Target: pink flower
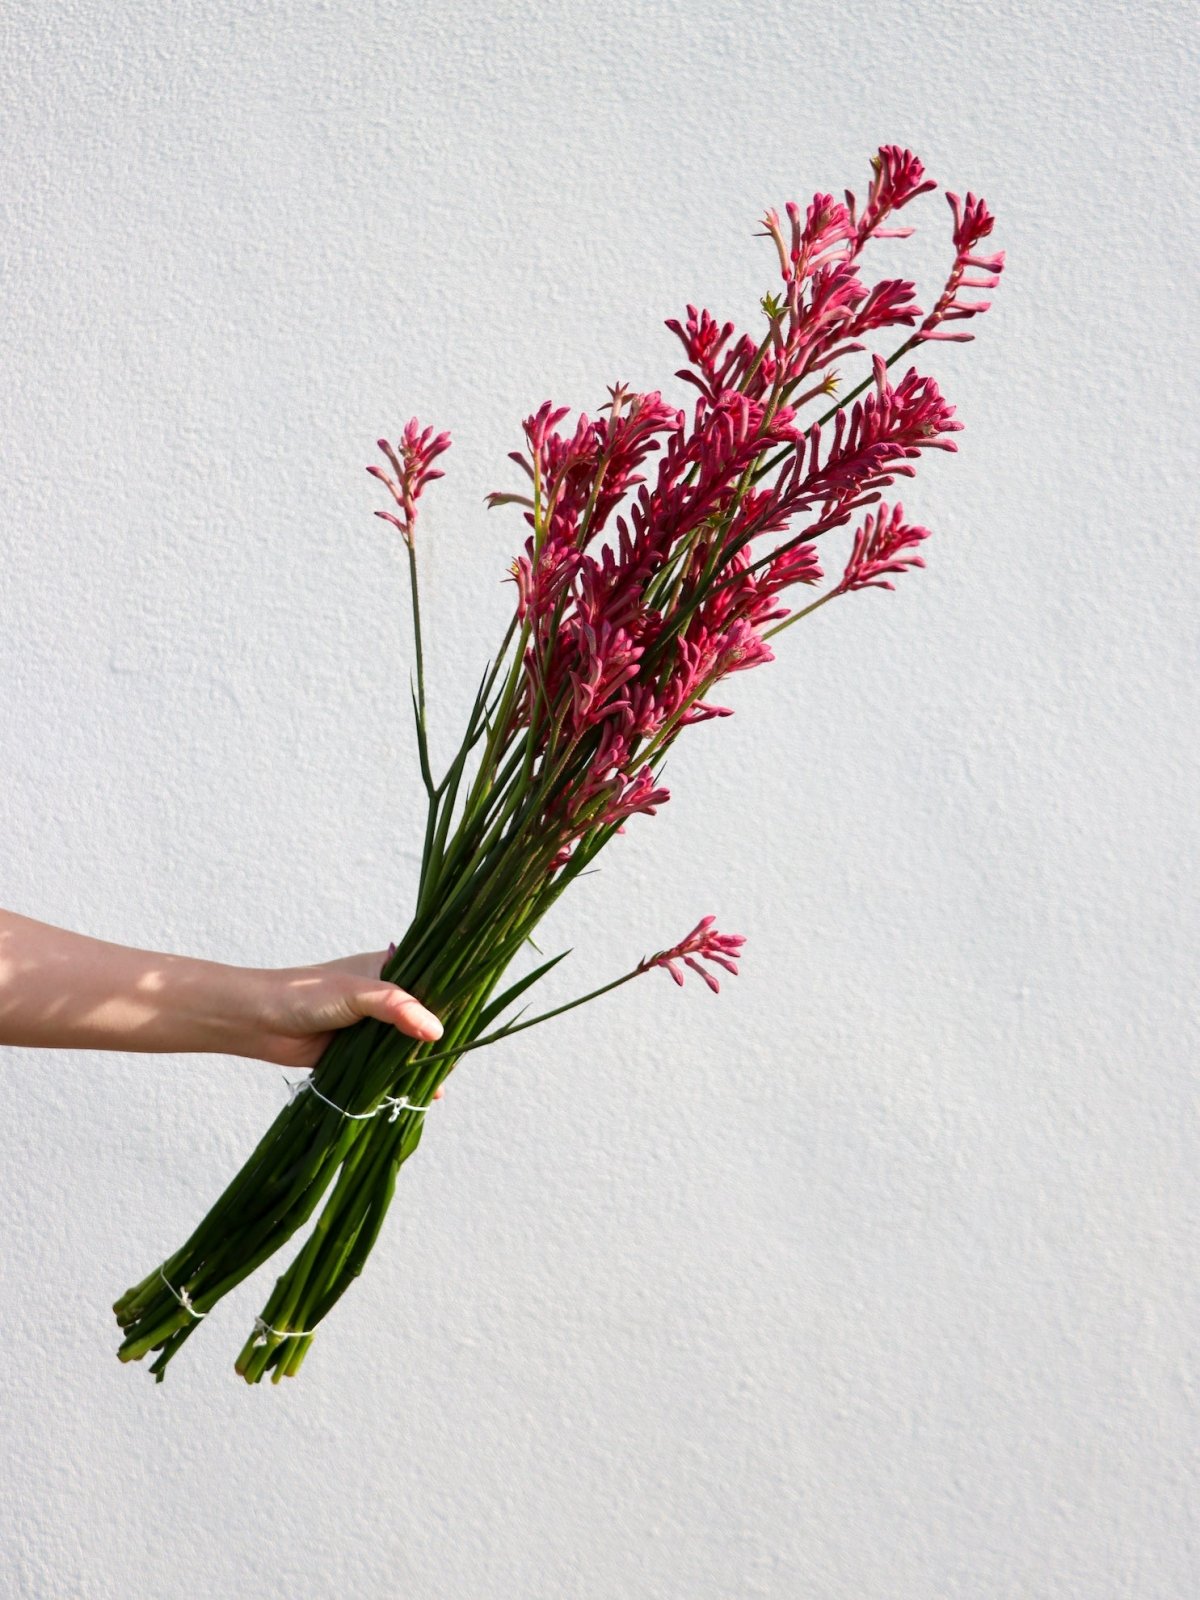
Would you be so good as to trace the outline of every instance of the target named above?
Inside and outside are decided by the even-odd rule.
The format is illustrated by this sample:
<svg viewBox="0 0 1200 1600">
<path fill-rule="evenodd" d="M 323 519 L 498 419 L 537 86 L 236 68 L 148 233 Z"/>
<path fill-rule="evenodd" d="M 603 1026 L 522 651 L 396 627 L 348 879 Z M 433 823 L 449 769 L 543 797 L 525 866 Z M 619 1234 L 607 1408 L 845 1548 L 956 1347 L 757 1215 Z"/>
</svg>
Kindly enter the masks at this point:
<svg viewBox="0 0 1200 1600">
<path fill-rule="evenodd" d="M 616 810 L 624 817 L 638 813 L 653 815 L 657 807 L 667 802 L 671 796 L 669 790 L 656 784 L 651 767 L 647 765 L 627 784 L 617 802 Z"/>
<path fill-rule="evenodd" d="M 773 652 L 754 626 L 739 616 L 723 626 L 710 626 L 702 619 L 694 620 L 677 643 L 672 671 L 660 687 L 641 686 L 642 693 L 630 695 L 631 726 L 639 731 L 654 731 L 677 716 L 682 726 L 733 714 L 729 708 L 708 705 L 699 697 L 710 692 L 725 675 L 773 660 Z"/>
<path fill-rule="evenodd" d="M 855 312 L 845 331 L 845 337 L 858 339 L 867 333 L 891 326 L 911 326 L 922 313 L 913 299 L 915 285 L 907 280 L 885 279 L 878 282 Z"/>
<path fill-rule="evenodd" d="M 913 477 L 915 470 L 909 463 L 930 447 L 954 452 L 957 447 L 949 436 L 962 428 L 934 380 L 909 370 L 897 386 L 890 384 L 883 359 L 874 357 L 875 389 L 849 411 L 838 411 L 824 464 L 820 460 L 824 436 L 819 423 L 810 428 L 778 483 L 776 500 L 768 515 L 776 528 L 798 513 L 819 505 L 820 512 L 805 534 L 809 539 L 845 523 L 853 511 L 873 500 L 899 476 Z"/>
<path fill-rule="evenodd" d="M 738 388 L 755 354 L 756 344 L 748 335 L 741 335 L 731 347 L 726 348 L 736 330 L 732 321 L 720 325 L 708 310 L 700 310 L 688 304 L 686 328 L 676 319 L 668 319 L 665 325 L 680 338 L 692 366 L 676 371 L 676 376 L 696 386 L 711 403 L 725 390 Z"/>
<path fill-rule="evenodd" d="M 947 198 L 954 216 L 953 240 L 956 252 L 955 260 L 941 297 L 918 331 L 917 341 L 940 340 L 951 342 L 969 342 L 974 336 L 968 333 L 946 331 L 939 326 L 944 322 L 966 320 L 990 309 L 990 300 L 966 300 L 963 296 L 964 291 L 990 290 L 998 286 L 1005 261 L 1003 251 L 987 256 L 978 254 L 977 245 L 992 232 L 995 220 L 983 199 L 968 192 L 964 203 L 957 194 L 948 193 Z M 967 276 L 970 270 L 981 276 Z"/>
<path fill-rule="evenodd" d="M 876 512 L 868 516 L 856 534 L 852 553 L 843 576 L 834 593 L 844 593 L 867 587 L 895 588 L 886 575 L 897 575 L 913 567 L 924 567 L 924 560 L 916 554 L 903 554 L 929 537 L 929 529 L 905 523 L 902 504 L 897 503 L 891 510 L 881 505 Z"/>
<path fill-rule="evenodd" d="M 575 840 L 594 828 L 618 825 L 618 831 L 623 831 L 622 824 L 635 814 L 655 815 L 658 807 L 670 801 L 670 791 L 656 783 L 652 767 L 648 763 L 632 776 L 622 765 L 628 758 L 628 744 L 623 734 L 609 725 L 604 743 L 583 783 L 568 796 L 565 809 L 566 837 L 551 866 L 555 868 L 565 863 Z"/>
<path fill-rule="evenodd" d="M 800 208 L 794 201 L 786 205 L 790 231 L 786 239 L 778 212 L 769 209 L 763 217 L 763 236 L 771 237 L 776 246 L 783 279 L 788 284 L 801 282 L 832 261 L 846 258 L 856 231 L 850 213 L 830 195 L 817 193 L 812 199 L 803 220 Z"/>
<path fill-rule="evenodd" d="M 610 802 L 596 821 L 601 826 L 617 825 L 617 832 L 624 832 L 623 823 L 635 814 L 654 816 L 658 808 L 670 800 L 670 790 L 656 784 L 651 766 L 647 765 L 631 779 L 624 773 L 618 774 L 620 787 L 616 788 Z"/>
<path fill-rule="evenodd" d="M 691 366 L 676 373 L 715 405 L 732 389 L 753 400 L 790 393 L 807 375 L 828 366 L 834 360 L 863 348 L 858 341 L 865 333 L 891 326 L 911 326 L 921 314 L 912 298 L 913 285 L 903 280 L 884 280 L 869 292 L 856 275 L 855 261 L 868 237 L 911 232 L 880 227 L 885 217 L 934 184 L 924 181 L 922 164 L 909 152 L 887 145 L 874 160 L 875 176 L 862 219 L 855 222 L 853 196 L 847 194 L 849 209 L 826 194 L 814 195 L 805 213 L 792 201 L 786 207 L 786 226 L 775 209 L 766 211 L 761 232 L 774 242 L 786 290 L 763 301 L 769 317 L 768 349 L 746 335 L 737 336 L 733 322 L 719 323 L 710 312 L 688 305 L 686 326 L 673 319 L 666 324 L 683 342 Z"/>
<path fill-rule="evenodd" d="M 583 830 L 662 802 L 649 774 L 682 726 L 732 714 L 708 699 L 723 677 L 773 659 L 765 634 L 787 611 L 782 591 L 821 579 L 814 540 L 872 506 L 926 449 L 954 450 L 959 423 L 935 381 L 910 369 L 894 385 L 883 357 L 874 356 L 874 384 L 827 425 L 798 423 L 800 407 L 835 390 L 831 364 L 884 327 L 911 327 L 922 317 L 908 280 L 861 281 L 858 260 L 866 240 L 909 231 L 888 226 L 898 211 L 934 186 L 915 155 L 899 146 L 884 146 L 873 161 L 874 177 L 861 212 L 850 194 L 844 206 L 825 193 L 764 217 L 764 233 L 774 241 L 785 289 L 763 300 L 767 330 L 758 341 L 690 304 L 685 321 L 667 322 L 685 347 L 689 366 L 679 373 L 700 392 L 689 415 L 668 405 L 659 393 L 635 394 L 618 384 L 595 420 L 546 403 L 524 422 L 526 449 L 516 455 L 530 492 L 489 498 L 522 504 L 532 533 L 513 566 L 526 678 L 511 714 L 511 728 L 537 723 L 534 754 L 552 750 L 568 764 L 570 793 L 543 818 L 557 842 L 581 839 Z M 899 349 L 942 334 L 938 324 L 978 314 L 964 295 L 986 285 L 972 273 L 998 274 L 1003 258 L 976 254 L 994 222 L 983 201 L 952 197 L 955 266 L 938 306 Z M 836 593 L 876 585 L 922 561 L 914 549 L 928 532 L 904 523 L 901 509 L 869 513 Z"/>
<path fill-rule="evenodd" d="M 669 972 L 674 981 L 682 987 L 685 978 L 679 966 L 680 962 L 698 974 L 713 992 L 719 992 L 719 983 L 716 977 L 699 964 L 702 960 L 717 965 L 737 976 L 741 948 L 745 941 L 744 936 L 722 935 L 714 929 L 715 918 L 711 915 L 703 918 L 691 932 L 675 946 L 643 960 L 637 969 L 640 973 L 658 966 Z"/>
<path fill-rule="evenodd" d="M 417 504 L 426 484 L 445 475 L 431 466 L 435 459 L 451 446 L 449 433 L 434 435 L 432 427 L 421 431 L 418 420 L 414 418 L 405 426 L 399 446 L 399 457 L 387 439 L 379 439 L 378 444 L 396 473 L 394 479 L 378 466 L 370 465 L 366 470 L 385 484 L 402 511 L 400 519 L 390 512 L 378 511 L 374 514 L 395 525 L 408 545 L 412 544 L 417 512 Z"/>
<path fill-rule="evenodd" d="M 811 544 L 801 544 L 781 551 L 766 568 L 764 587 L 773 593 L 796 584 L 812 584 L 820 581 L 823 575 L 815 547 Z"/>
<path fill-rule="evenodd" d="M 609 804 L 621 793 L 626 781 L 624 773 L 630 758 L 630 741 L 626 730 L 612 718 L 602 723 L 599 742 L 589 761 L 586 774 L 564 797 L 563 812 L 569 825 L 574 825 L 577 819 L 590 810 L 593 802 L 602 795 Z"/>
<path fill-rule="evenodd" d="M 613 709 L 615 696 L 638 672 L 638 663 L 643 651 L 623 629 L 614 629 L 606 619 L 596 629 L 584 624 L 579 630 L 579 666 L 570 672 L 573 693 L 572 719 L 575 730 L 580 731 L 589 724 L 600 720 Z"/>
<path fill-rule="evenodd" d="M 872 159 L 873 177 L 864 209 L 857 221 L 857 245 L 860 249 L 868 238 L 907 237 L 914 231 L 909 228 L 883 229 L 880 225 L 891 212 L 899 210 L 920 195 L 938 187 L 933 180 L 926 179 L 923 165 L 913 152 L 896 145 L 884 145 Z M 846 197 L 852 219 L 856 210 L 854 196 L 848 192 Z"/>
</svg>

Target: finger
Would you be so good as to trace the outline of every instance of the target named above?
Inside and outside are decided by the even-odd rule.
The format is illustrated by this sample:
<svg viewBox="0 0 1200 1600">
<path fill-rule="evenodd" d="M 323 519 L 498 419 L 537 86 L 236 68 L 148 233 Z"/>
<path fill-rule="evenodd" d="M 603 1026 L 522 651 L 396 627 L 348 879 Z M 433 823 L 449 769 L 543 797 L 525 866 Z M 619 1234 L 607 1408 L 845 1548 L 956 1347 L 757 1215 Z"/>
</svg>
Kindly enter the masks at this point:
<svg viewBox="0 0 1200 1600">
<path fill-rule="evenodd" d="M 385 983 L 358 988 L 351 999 L 360 1014 L 393 1024 L 409 1036 L 424 1041 L 435 1041 L 441 1038 L 443 1030 L 440 1021 L 416 998 L 397 986 Z"/>
</svg>

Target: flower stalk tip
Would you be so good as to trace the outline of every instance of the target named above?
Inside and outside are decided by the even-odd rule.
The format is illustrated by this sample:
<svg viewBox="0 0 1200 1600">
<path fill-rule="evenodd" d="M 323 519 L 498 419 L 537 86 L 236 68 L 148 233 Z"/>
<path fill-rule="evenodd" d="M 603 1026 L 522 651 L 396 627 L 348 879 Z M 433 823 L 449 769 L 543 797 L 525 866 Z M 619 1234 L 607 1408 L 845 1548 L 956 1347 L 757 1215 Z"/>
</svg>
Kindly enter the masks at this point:
<svg viewBox="0 0 1200 1600">
<path fill-rule="evenodd" d="M 718 965 L 736 977 L 741 948 L 745 942 L 744 936 L 720 934 L 715 927 L 715 917 L 710 915 L 701 919 L 694 929 L 674 946 L 642 961 L 636 971 L 643 972 L 659 967 L 668 972 L 676 984 L 683 987 L 684 977 L 680 963 L 697 973 L 714 993 L 719 992 L 719 980 L 700 963 L 706 962 Z"/>
<path fill-rule="evenodd" d="M 405 425 L 397 451 L 386 438 L 376 441 L 392 469 L 392 475 L 373 463 L 365 470 L 385 484 L 400 510 L 400 517 L 388 511 L 375 511 L 377 515 L 395 526 L 408 546 L 412 548 L 419 500 L 426 486 L 445 474 L 433 468 L 433 462 L 451 446 L 449 433 L 435 434 L 431 427 L 422 430 L 417 419 L 413 418 Z"/>
</svg>

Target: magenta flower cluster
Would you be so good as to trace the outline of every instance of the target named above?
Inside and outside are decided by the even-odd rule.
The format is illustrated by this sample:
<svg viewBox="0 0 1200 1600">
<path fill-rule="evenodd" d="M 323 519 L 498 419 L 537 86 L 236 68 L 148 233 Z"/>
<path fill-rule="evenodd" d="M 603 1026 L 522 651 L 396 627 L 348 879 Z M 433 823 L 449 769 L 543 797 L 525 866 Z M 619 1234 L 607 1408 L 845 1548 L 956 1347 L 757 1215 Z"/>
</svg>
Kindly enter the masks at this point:
<svg viewBox="0 0 1200 1600">
<path fill-rule="evenodd" d="M 376 511 L 377 516 L 393 524 L 400 532 L 406 544 L 411 545 L 417 512 L 417 502 L 428 483 L 445 475 L 441 471 L 433 469 L 433 461 L 450 447 L 450 435 L 445 432 L 435 435 L 432 428 L 421 429 L 416 419 L 411 419 L 404 429 L 399 448 L 399 456 L 386 439 L 379 439 L 378 444 L 390 463 L 395 477 L 373 464 L 366 469 L 385 484 L 400 510 L 400 517 L 386 511 Z"/>
<path fill-rule="evenodd" d="M 680 961 L 698 974 L 713 992 L 719 992 L 719 979 L 699 963 L 706 962 L 719 966 L 736 976 L 741 947 L 745 941 L 743 935 L 721 935 L 715 928 L 715 917 L 705 916 L 688 935 L 673 947 L 643 961 L 640 965 L 642 972 L 658 966 L 667 971 L 678 985 L 683 986 L 684 977 L 679 965 Z"/>
<path fill-rule="evenodd" d="M 549 873 L 563 872 L 636 813 L 652 815 L 670 796 L 657 777 L 663 754 L 682 727 L 731 714 L 709 696 L 723 679 L 773 659 L 770 637 L 827 599 L 869 587 L 892 588 L 891 577 L 924 563 L 915 550 L 929 535 L 882 497 L 898 478 L 910 478 L 924 450 L 953 451 L 961 424 L 933 378 L 909 368 L 894 382 L 889 369 L 925 341 L 970 339 L 962 324 L 989 307 L 974 296 L 998 283 L 1004 255 L 980 253 L 994 221 L 983 199 L 949 194 L 954 258 L 946 283 L 928 315 L 917 305 L 915 284 L 895 277 L 866 282 L 863 257 L 874 240 L 908 236 L 897 215 L 935 185 L 913 152 L 887 144 L 875 156 L 865 201 L 821 193 L 761 219 L 778 258 L 780 287 L 762 299 L 766 330 L 757 338 L 695 306 L 667 324 L 686 354 L 678 377 L 697 392 L 690 410 L 618 384 L 595 418 L 545 403 L 524 422 L 524 448 L 511 456 L 525 476 L 522 490 L 489 495 L 489 505 L 521 505 L 531 532 L 512 566 L 522 667 L 520 692 L 507 708 L 506 740 L 522 734 L 537 770 L 561 776 L 547 787 L 542 819 Z M 413 422 L 404 431 L 399 455 L 381 440 L 395 476 L 370 468 L 388 485 L 402 516 L 381 511 L 411 542 L 418 498 L 448 440 Z M 709 959 L 733 971 L 740 939 L 718 935 L 707 917 L 684 942 L 652 960 L 682 982 L 681 961 L 717 984 L 696 962 Z M 840 579 L 819 599 L 793 613 L 789 597 L 823 581 L 816 540 L 857 519 L 849 558 Z M 892 355 L 871 354 L 869 376 L 839 401 L 840 368 L 890 329 L 908 330 Z M 827 407 L 814 421 L 803 415 L 816 402 Z"/>
</svg>

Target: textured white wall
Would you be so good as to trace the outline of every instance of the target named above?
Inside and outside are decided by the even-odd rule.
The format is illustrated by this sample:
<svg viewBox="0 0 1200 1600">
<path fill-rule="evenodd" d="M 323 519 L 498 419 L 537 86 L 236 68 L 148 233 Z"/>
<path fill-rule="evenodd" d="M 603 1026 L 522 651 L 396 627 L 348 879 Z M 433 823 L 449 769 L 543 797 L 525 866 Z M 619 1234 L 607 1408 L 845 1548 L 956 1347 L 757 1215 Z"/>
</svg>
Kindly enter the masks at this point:
<svg viewBox="0 0 1200 1600">
<path fill-rule="evenodd" d="M 270 1276 L 226 1301 L 158 1388 L 115 1361 L 109 1302 L 189 1229 L 283 1099 L 278 1073 L 239 1061 L 6 1052 L 0 1067 L 0 1588 L 6 1597 L 201 1596 L 930 1600 L 1194 1596 L 1200 1583 L 1195 968 L 1195 55 L 1183 5 L 640 3 L 516 5 L 8 3 L 3 21 L 3 559 L 0 565 L 0 904 L 117 940 L 271 965 L 380 945 L 403 925 L 414 885 L 418 790 L 408 731 L 404 584 L 363 465 L 414 410 L 457 438 L 424 525 L 434 697 L 444 737 L 500 627 L 518 514 L 483 512 L 524 414 L 546 396 L 594 409 L 612 379 L 668 385 L 677 355 L 661 321 L 690 299 L 748 318 L 774 269 L 754 226 L 763 206 L 864 179 L 879 141 L 911 142 L 944 184 L 987 194 L 1011 265 L 977 344 L 935 360 L 967 426 L 959 456 L 929 461 L 907 501 L 936 531 L 928 570 L 789 633 L 779 665 L 736 684 L 737 718 L 691 736 L 663 816 L 635 828 L 557 921 L 579 953 L 553 995 L 614 971 L 710 911 L 750 937 L 743 977 L 719 998 L 654 979 L 457 1073 L 361 1284 L 331 1319 L 295 1386 L 245 1390 L 230 1363 Z M 932 286 L 946 253 L 944 202 L 927 199 L 908 258 Z"/>
</svg>

